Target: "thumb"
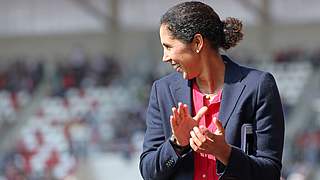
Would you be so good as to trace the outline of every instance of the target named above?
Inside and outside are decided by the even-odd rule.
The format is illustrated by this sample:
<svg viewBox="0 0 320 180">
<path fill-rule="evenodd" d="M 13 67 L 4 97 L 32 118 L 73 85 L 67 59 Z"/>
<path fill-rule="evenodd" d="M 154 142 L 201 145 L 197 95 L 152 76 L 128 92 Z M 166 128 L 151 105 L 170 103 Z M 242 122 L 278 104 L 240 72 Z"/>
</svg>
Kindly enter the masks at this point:
<svg viewBox="0 0 320 180">
<path fill-rule="evenodd" d="M 194 117 L 193 119 L 196 121 L 199 121 L 206 112 L 207 112 L 208 108 L 205 106 L 203 106 Z"/>
<path fill-rule="evenodd" d="M 224 134 L 224 129 L 221 122 L 215 117 L 214 116 L 213 120 L 218 132 Z"/>
</svg>

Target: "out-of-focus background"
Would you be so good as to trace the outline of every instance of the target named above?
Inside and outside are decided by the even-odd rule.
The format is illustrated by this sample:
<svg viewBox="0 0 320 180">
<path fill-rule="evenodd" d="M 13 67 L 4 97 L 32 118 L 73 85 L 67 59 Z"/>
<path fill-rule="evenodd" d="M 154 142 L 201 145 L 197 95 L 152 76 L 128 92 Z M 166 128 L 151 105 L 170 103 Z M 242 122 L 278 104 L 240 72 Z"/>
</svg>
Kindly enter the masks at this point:
<svg viewBox="0 0 320 180">
<path fill-rule="evenodd" d="M 139 173 L 138 163 L 145 129 L 145 114 L 151 85 L 154 80 L 172 71 L 169 66 L 162 62 L 162 49 L 159 39 L 159 19 L 168 8 L 180 1 L 172 0 L 0 0 L 0 179 L 18 180 L 22 179 L 35 180 L 67 179 L 78 180 L 107 180 L 112 179 L 135 180 L 142 179 Z M 269 71 L 275 76 L 282 97 L 285 114 L 286 132 L 282 177 L 289 180 L 320 179 L 320 53 L 320 0 L 210 0 L 204 1 L 212 6 L 224 20 L 228 16 L 238 17 L 243 21 L 245 37 L 239 46 L 226 53 L 240 63 Z"/>
</svg>

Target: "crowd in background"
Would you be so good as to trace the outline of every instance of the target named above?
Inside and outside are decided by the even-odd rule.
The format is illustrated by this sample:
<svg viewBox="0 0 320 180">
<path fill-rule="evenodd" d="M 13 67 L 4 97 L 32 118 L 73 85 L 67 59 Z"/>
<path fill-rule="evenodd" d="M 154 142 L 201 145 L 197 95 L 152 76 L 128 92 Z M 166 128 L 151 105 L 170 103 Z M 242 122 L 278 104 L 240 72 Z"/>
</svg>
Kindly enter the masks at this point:
<svg viewBox="0 0 320 180">
<path fill-rule="evenodd" d="M 12 93 L 14 93 L 20 91 L 27 91 L 27 92 L 32 94 L 40 82 L 42 77 L 43 77 L 43 63 L 39 61 L 29 61 L 23 58 L 10 60 L 6 63 L 2 62 L 0 66 L 0 90 L 6 90 Z"/>
<path fill-rule="evenodd" d="M 27 61 L 22 58 L 11 59 L 11 60 L 7 62 L 1 62 L 0 67 L 0 132 L 5 131 L 7 127 L 12 125 L 15 122 L 17 114 L 29 101 L 32 95 L 40 83 L 42 79 L 44 71 L 43 67 L 43 63 L 39 61 Z"/>
<path fill-rule="evenodd" d="M 46 97 L 42 98 L 39 106 L 28 118 L 28 122 L 22 131 L 21 135 L 10 152 L 2 152 L 0 164 L 1 176 L 5 179 L 58 179 L 65 178 L 73 174 L 80 158 L 85 158 L 93 152 L 115 152 L 122 153 L 124 158 L 130 159 L 134 153 L 141 150 L 137 146 L 136 139 L 141 139 L 145 130 L 145 112 L 148 101 L 148 96 L 152 81 L 163 75 L 153 71 L 141 78 L 129 78 L 123 75 L 124 71 L 117 59 L 101 55 L 94 57 L 88 57 L 79 54 L 73 55 L 62 62 L 54 63 L 54 72 L 50 74 L 47 82 L 43 79 L 44 73 L 44 65 L 40 62 L 31 62 L 20 60 L 6 66 L 1 66 L 0 73 L 0 91 L 6 91 L 13 93 L 24 90 L 36 97 L 35 91 L 40 84 L 48 83 L 50 87 Z M 320 161 L 320 131 L 315 129 L 311 131 L 304 131 L 297 134 L 296 141 L 292 144 L 293 160 L 296 164 L 285 166 L 283 174 L 284 178 L 292 178 L 292 174 L 299 170 L 298 165 L 315 164 Z M 288 68 L 288 64 L 307 60 L 315 70 L 320 60 L 319 53 L 307 54 L 296 50 L 280 51 L 275 54 L 273 62 L 276 66 L 284 66 L 283 70 Z M 283 103 L 286 116 L 286 123 L 290 123 L 288 119 L 292 110 L 297 105 L 283 98 Z M 250 57 L 250 64 L 259 67 L 259 60 Z M 244 58 L 239 61 L 245 62 Z M 283 82 L 277 81 L 278 85 Z"/>
<path fill-rule="evenodd" d="M 65 61 L 55 63 L 53 72 L 49 74 L 47 79 L 37 79 L 43 77 L 43 73 L 34 75 L 32 71 L 26 71 L 30 67 L 25 63 L 16 63 L 20 65 L 12 69 L 7 69 L 8 77 L 13 73 L 14 75 L 20 77 L 15 79 L 13 83 L 15 87 L 4 84 L 3 89 L 13 93 L 20 89 L 29 90 L 30 94 L 36 96 L 38 95 L 33 93 L 37 86 L 30 86 L 24 87 L 25 79 L 33 80 L 35 85 L 41 84 L 48 84 L 46 96 L 42 97 L 38 106 L 25 121 L 26 125 L 24 125 L 19 138 L 10 152 L 4 152 L 0 154 L 0 167 L 2 176 L 8 179 L 63 179 L 72 175 L 77 167 L 79 159 L 87 157 L 90 152 L 100 151 L 101 152 L 117 152 L 122 153 L 125 158 L 131 158 L 133 152 L 138 150 L 133 141 L 134 135 L 145 131 L 145 126 L 143 120 L 146 99 L 140 99 L 147 97 L 140 94 L 146 94 L 146 92 L 140 92 L 141 88 L 146 88 L 146 86 L 139 86 L 139 89 L 124 86 L 130 83 L 126 80 L 121 79 L 122 70 L 119 63 L 116 59 L 106 56 L 99 55 L 94 58 L 76 55 L 71 57 Z M 39 66 L 42 71 L 44 66 Z M 30 72 L 30 77 L 25 73 Z M 135 82 L 139 84 L 143 82 Z"/>
<path fill-rule="evenodd" d="M 56 64 L 55 69 L 55 74 L 51 77 L 52 85 L 51 83 L 52 88 L 52 92 L 51 92 L 53 96 L 63 96 L 66 91 L 71 88 L 83 88 L 91 86 L 108 86 L 112 80 L 119 78 L 121 74 L 121 68 L 116 59 L 112 58 L 108 56 L 98 56 L 94 58 L 89 58 L 85 56 L 75 56 L 73 57 L 68 60 Z"/>
</svg>

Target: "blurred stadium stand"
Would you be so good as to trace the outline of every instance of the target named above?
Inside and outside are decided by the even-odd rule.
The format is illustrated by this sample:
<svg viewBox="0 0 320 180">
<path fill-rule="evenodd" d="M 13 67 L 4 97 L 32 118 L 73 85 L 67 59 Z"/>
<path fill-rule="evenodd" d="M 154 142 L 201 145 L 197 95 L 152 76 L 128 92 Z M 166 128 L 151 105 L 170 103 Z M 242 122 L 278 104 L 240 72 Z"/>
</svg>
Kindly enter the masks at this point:
<svg viewBox="0 0 320 180">
<path fill-rule="evenodd" d="M 179 0 L 52 0 L 0 0 L 0 136 L 0 179 L 28 179 L 32 180 L 71 179 L 141 179 L 138 168 L 138 156 L 141 151 L 145 125 L 144 118 L 151 85 L 154 80 L 170 72 L 171 68 L 160 61 L 162 52 L 158 35 L 159 18 L 171 5 L 176 4 Z M 294 180 L 315 180 L 320 178 L 320 39 L 318 35 L 320 29 L 320 1 L 316 0 L 303 1 L 299 0 L 244 0 L 212 1 L 203 1 L 213 6 L 222 17 L 235 16 L 243 20 L 245 27 L 245 37 L 239 46 L 227 53 L 242 64 L 256 67 L 270 72 L 275 76 L 283 102 L 286 120 L 286 134 L 283 164 L 283 179 Z"/>
</svg>

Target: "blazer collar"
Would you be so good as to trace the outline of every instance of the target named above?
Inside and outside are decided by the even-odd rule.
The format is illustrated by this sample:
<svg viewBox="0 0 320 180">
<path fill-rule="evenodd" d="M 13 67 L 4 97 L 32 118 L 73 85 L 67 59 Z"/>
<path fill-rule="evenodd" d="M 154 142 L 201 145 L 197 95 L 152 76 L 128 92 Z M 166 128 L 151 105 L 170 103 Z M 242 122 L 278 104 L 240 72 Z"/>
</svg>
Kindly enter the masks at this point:
<svg viewBox="0 0 320 180">
<path fill-rule="evenodd" d="M 187 80 L 183 79 L 182 75 L 179 73 L 176 77 L 178 78 L 171 82 L 170 89 L 172 95 L 175 102 L 176 107 L 177 107 L 179 102 L 181 102 L 188 105 L 189 112 L 192 113 L 192 84 L 193 80 Z"/>
<path fill-rule="evenodd" d="M 221 57 L 223 57 L 226 67 L 224 84 L 223 89 L 222 99 L 219 112 L 219 119 L 222 123 L 223 127 L 225 128 L 231 116 L 231 115 L 234 111 L 240 97 L 245 87 L 245 85 L 240 81 L 243 79 L 244 75 L 241 71 L 241 67 L 228 58 L 228 57 L 224 55 Z"/>
<path fill-rule="evenodd" d="M 241 82 L 244 76 L 239 65 L 233 62 L 231 59 L 224 55 L 222 55 L 224 62 L 226 67 L 225 72 L 224 84 L 223 89 L 221 105 L 220 104 L 219 118 L 223 125 L 223 127 L 226 127 L 228 121 L 237 104 L 238 100 L 241 95 L 243 91 L 245 86 Z M 192 111 L 192 83 L 195 79 L 189 80 L 184 80 L 180 74 L 171 82 L 170 89 L 171 93 L 173 96 L 176 107 L 180 101 L 181 102 L 188 105 L 190 114 Z"/>
</svg>

